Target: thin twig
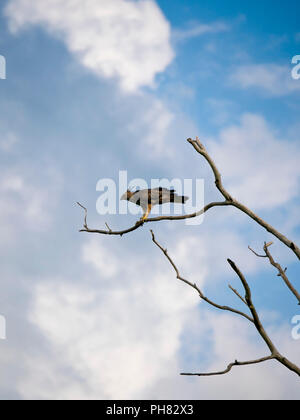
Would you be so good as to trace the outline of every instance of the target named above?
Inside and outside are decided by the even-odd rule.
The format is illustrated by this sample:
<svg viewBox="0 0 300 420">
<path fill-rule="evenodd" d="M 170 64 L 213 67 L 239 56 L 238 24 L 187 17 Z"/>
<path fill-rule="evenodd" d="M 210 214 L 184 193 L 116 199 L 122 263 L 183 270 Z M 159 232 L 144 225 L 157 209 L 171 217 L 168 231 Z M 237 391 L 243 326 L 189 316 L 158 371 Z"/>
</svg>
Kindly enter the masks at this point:
<svg viewBox="0 0 300 420">
<path fill-rule="evenodd" d="M 282 278 L 286 285 L 289 289 L 294 295 L 298 301 L 298 305 L 300 305 L 300 295 L 299 293 L 292 284 L 289 280 L 286 274 L 287 268 L 283 269 L 279 263 L 275 262 L 269 250 L 269 248 L 272 243 L 266 243 L 265 241 L 264 245 L 264 249 L 266 256 L 269 260 L 270 264 L 275 267 L 278 271 L 278 275 Z"/>
<path fill-rule="evenodd" d="M 83 206 L 83 205 L 78 202 L 76 203 L 85 211 L 84 224 L 84 228 L 88 229 L 87 222 L 87 208 Z"/>
<path fill-rule="evenodd" d="M 112 231 L 108 224 L 105 222 L 105 224 L 109 232 L 113 232 Z"/>
<path fill-rule="evenodd" d="M 251 365 L 261 363 L 270 360 L 274 359 L 275 358 L 274 354 L 269 356 L 265 357 L 259 359 L 241 362 L 240 362 L 236 360 L 232 363 L 229 364 L 225 370 L 216 372 L 204 373 L 181 373 L 181 375 L 186 376 L 210 376 L 223 375 L 229 373 L 234 366 L 240 366 Z"/>
<path fill-rule="evenodd" d="M 269 246 L 273 245 L 273 242 L 267 242 L 269 243 L 264 242 L 264 246 L 263 249 L 265 253 L 264 255 L 259 254 L 255 251 L 249 246 L 248 247 L 252 252 L 252 253 L 258 257 L 264 258 L 268 258 L 269 261 L 271 265 L 275 267 L 278 271 L 278 275 L 277 276 L 282 278 L 286 285 L 289 289 L 294 295 L 298 301 L 298 305 L 300 305 L 300 294 L 292 284 L 288 278 L 286 274 L 287 268 L 283 269 L 279 263 L 275 262 L 269 250 Z"/>
<path fill-rule="evenodd" d="M 240 295 L 236 289 L 234 289 L 230 284 L 228 285 L 231 290 L 241 299 L 243 303 L 247 306 L 247 303 L 245 299 Z"/>
<path fill-rule="evenodd" d="M 130 228 L 120 231 L 112 231 L 110 227 L 109 227 L 107 223 L 105 223 L 107 230 L 91 229 L 88 227 L 87 222 L 87 210 L 83 205 L 78 202 L 77 203 L 80 207 L 84 209 L 85 213 L 83 229 L 80 229 L 79 232 L 83 232 L 94 233 L 109 235 L 118 235 L 122 236 L 127 233 L 131 232 L 137 229 L 142 226 L 144 222 L 140 220 L 136 222 L 136 224 Z"/>
<path fill-rule="evenodd" d="M 267 255 L 263 255 L 259 254 L 255 251 L 249 246 L 248 245 L 248 249 L 256 256 L 262 258 L 267 258 Z"/>
</svg>

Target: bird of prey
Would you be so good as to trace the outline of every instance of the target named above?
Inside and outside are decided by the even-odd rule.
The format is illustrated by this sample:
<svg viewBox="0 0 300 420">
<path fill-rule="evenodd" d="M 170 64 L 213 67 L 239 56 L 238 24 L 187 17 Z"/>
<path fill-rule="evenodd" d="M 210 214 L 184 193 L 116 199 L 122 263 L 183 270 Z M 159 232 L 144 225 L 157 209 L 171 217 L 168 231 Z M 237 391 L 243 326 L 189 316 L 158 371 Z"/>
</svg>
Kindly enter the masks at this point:
<svg viewBox="0 0 300 420">
<path fill-rule="evenodd" d="M 138 190 L 134 192 L 128 190 L 121 196 L 121 200 L 126 200 L 131 202 L 142 207 L 144 213 L 141 219 L 142 221 L 146 220 L 153 206 L 162 204 L 167 203 L 178 203 L 185 204 L 189 197 L 177 195 L 174 189 L 169 190 L 165 188 L 159 187 L 160 188 Z"/>
</svg>

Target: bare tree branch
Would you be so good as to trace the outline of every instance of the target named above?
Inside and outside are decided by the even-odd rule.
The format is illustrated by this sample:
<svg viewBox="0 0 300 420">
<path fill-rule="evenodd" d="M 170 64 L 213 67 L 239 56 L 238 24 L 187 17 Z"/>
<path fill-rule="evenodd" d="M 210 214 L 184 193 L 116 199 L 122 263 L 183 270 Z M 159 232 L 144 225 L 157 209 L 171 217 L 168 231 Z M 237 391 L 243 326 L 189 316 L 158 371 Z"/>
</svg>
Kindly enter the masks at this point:
<svg viewBox="0 0 300 420">
<path fill-rule="evenodd" d="M 263 255 L 259 254 L 255 251 L 249 246 L 248 245 L 248 249 L 256 256 L 262 258 L 267 258 L 267 255 Z"/>
<path fill-rule="evenodd" d="M 240 279 L 244 287 L 245 291 L 245 300 L 253 316 L 254 323 L 256 328 L 260 335 L 267 345 L 271 353 L 269 356 L 254 360 L 242 362 L 236 361 L 228 365 L 226 369 L 222 371 L 205 373 L 181 373 L 181 375 L 190 376 L 210 376 L 223 375 L 229 373 L 234 366 L 240 366 L 256 364 L 264 362 L 272 359 L 276 360 L 295 373 L 300 377 L 300 368 L 279 353 L 275 346 L 266 332 L 261 322 L 256 309 L 253 303 L 250 288 L 243 274 L 232 260 L 228 259 L 228 262 L 232 268 L 236 273 Z"/>
<path fill-rule="evenodd" d="M 230 289 L 235 293 L 233 294 L 236 294 L 243 303 L 247 306 L 247 303 L 245 299 L 240 295 L 236 289 L 234 289 L 230 284 L 228 285 Z"/>
<path fill-rule="evenodd" d="M 191 287 L 196 290 L 200 298 L 212 306 L 218 309 L 222 310 L 229 311 L 242 316 L 246 318 L 249 322 L 254 322 L 254 320 L 248 315 L 240 311 L 230 307 L 217 304 L 206 297 L 195 283 L 193 283 L 185 279 L 181 276 L 177 267 L 174 262 L 169 255 L 167 250 L 165 249 L 158 243 L 152 230 L 151 231 L 152 239 L 153 241 L 156 245 L 163 253 L 166 257 L 172 266 L 176 274 L 177 279 L 185 283 Z"/>
<path fill-rule="evenodd" d="M 85 229 L 88 229 L 87 222 L 87 208 L 83 206 L 83 205 L 78 202 L 76 203 L 84 210 L 85 214 L 84 221 L 84 225 L 83 225 Z"/>
<path fill-rule="evenodd" d="M 92 229 L 88 227 L 87 222 L 87 209 L 83 205 L 78 202 L 77 203 L 80 207 L 84 209 L 85 215 L 83 229 L 80 229 L 79 232 L 96 233 L 98 234 L 122 236 L 128 233 L 135 231 L 146 223 L 150 222 L 156 222 L 166 220 L 182 220 L 192 218 L 199 216 L 203 214 L 213 207 L 222 206 L 226 206 L 230 204 L 228 201 L 223 201 L 219 202 L 212 202 L 208 204 L 202 209 L 198 211 L 191 214 L 179 216 L 164 216 L 153 218 L 148 218 L 144 220 L 138 220 L 135 225 L 127 229 L 119 231 L 112 231 L 105 222 L 107 230 L 96 229 Z"/>
<path fill-rule="evenodd" d="M 229 285 L 230 289 L 236 294 L 249 309 L 252 315 L 252 318 L 246 314 L 231 307 L 219 305 L 207 298 L 196 284 L 189 281 L 182 277 L 175 263 L 168 253 L 156 239 L 152 230 L 151 229 L 152 240 L 157 247 L 161 250 L 173 268 L 176 274 L 176 278 L 196 290 L 200 298 L 212 306 L 218 309 L 232 312 L 245 318 L 255 325 L 257 331 L 266 344 L 270 351 L 270 355 L 259 359 L 243 362 L 238 362 L 237 360 L 233 363 L 229 364 L 227 368 L 223 371 L 207 373 L 181 373 L 181 375 L 192 376 L 209 376 L 222 375 L 230 372 L 233 366 L 241 366 L 261 363 L 274 358 L 299 376 L 300 376 L 300 368 L 283 356 L 279 352 L 263 326 L 253 302 L 250 287 L 243 274 L 234 262 L 229 259 L 227 260 L 231 267 L 238 276 L 245 290 L 245 299 L 234 289 Z"/>
<path fill-rule="evenodd" d="M 77 203 L 80 207 L 84 209 L 85 213 L 83 229 L 82 229 L 78 232 L 82 232 L 95 233 L 109 235 L 117 235 L 122 236 L 137 229 L 142 226 L 144 222 L 140 220 L 136 222 L 136 224 L 130 228 L 120 231 L 112 231 L 110 227 L 109 227 L 107 223 L 105 223 L 107 230 L 91 229 L 88 227 L 87 222 L 87 210 L 83 205 L 78 202 Z"/>
<path fill-rule="evenodd" d="M 275 359 L 299 376 L 300 376 L 300 368 L 296 365 L 283 356 L 281 355 L 268 335 L 261 322 L 256 309 L 253 303 L 250 288 L 243 274 L 232 260 L 228 259 L 228 262 L 232 268 L 236 273 L 240 279 L 244 287 L 246 294 L 245 299 L 254 319 L 254 323 L 257 330 L 260 335 L 265 342 Z"/>
<path fill-rule="evenodd" d="M 240 366 L 251 365 L 261 363 L 275 358 L 275 356 L 271 355 L 270 356 L 264 357 L 259 359 L 241 362 L 240 362 L 236 360 L 232 363 L 229 364 L 225 370 L 216 372 L 204 373 L 181 373 L 181 375 L 186 376 L 210 376 L 223 375 L 229 373 L 234 366 Z"/>
<path fill-rule="evenodd" d="M 154 218 L 148 218 L 144 221 L 147 223 L 148 222 L 155 222 L 167 220 L 183 220 L 197 217 L 205 213 L 210 209 L 214 207 L 218 207 L 227 206 L 231 205 L 231 202 L 227 200 L 223 201 L 217 202 L 212 202 L 204 206 L 203 208 L 196 212 L 190 214 L 174 216 L 162 216 Z"/>
<path fill-rule="evenodd" d="M 255 326 L 260 335 L 267 345 L 272 354 L 277 354 L 278 352 L 275 346 L 272 342 L 265 330 L 261 322 L 256 309 L 253 303 L 252 298 L 251 291 L 250 287 L 241 271 L 239 269 L 233 261 L 229 259 L 227 259 L 228 262 L 240 279 L 242 283 L 245 290 L 245 298 L 247 305 L 249 308 L 252 314 L 254 321 Z"/>
<path fill-rule="evenodd" d="M 293 285 L 291 283 L 288 278 L 286 274 L 286 269 L 282 269 L 281 265 L 279 263 L 275 262 L 269 250 L 269 246 L 273 244 L 272 243 L 266 244 L 268 243 L 264 243 L 264 249 L 266 256 L 269 260 L 270 264 L 275 267 L 278 271 L 278 275 L 282 278 L 286 285 L 289 289 L 294 295 L 298 301 L 298 305 L 300 305 L 300 295 Z"/>
<path fill-rule="evenodd" d="M 195 150 L 205 158 L 212 170 L 214 174 L 215 180 L 215 184 L 217 188 L 226 200 L 230 202 L 233 202 L 233 198 L 231 196 L 226 190 L 222 184 L 221 175 L 217 167 L 205 148 L 203 144 L 200 141 L 198 137 L 197 136 L 195 141 L 190 138 L 186 140 L 193 146 Z"/>
<path fill-rule="evenodd" d="M 271 233 L 292 250 L 300 260 L 300 248 L 296 246 L 294 242 L 285 237 L 284 235 L 277 231 L 274 227 L 267 223 L 253 212 L 247 207 L 235 199 L 234 200 L 224 187 L 221 180 L 221 175 L 214 162 L 208 153 L 204 146 L 196 136 L 196 140 L 192 140 L 190 137 L 187 141 L 193 146 L 196 151 L 204 157 L 209 164 L 214 174 L 215 178 L 215 183 L 217 188 L 226 200 L 230 202 L 230 206 L 231 205 L 237 208 L 246 214 L 269 232 Z"/>
<path fill-rule="evenodd" d="M 286 285 L 289 289 L 294 295 L 298 301 L 298 305 L 300 305 L 300 294 L 292 284 L 288 278 L 286 274 L 287 268 L 283 269 L 279 263 L 275 262 L 269 250 L 269 247 L 274 243 L 272 242 L 266 243 L 265 241 L 263 249 L 265 253 L 264 255 L 259 254 L 255 251 L 249 246 L 248 247 L 253 253 L 255 255 L 258 257 L 264 258 L 268 258 L 269 261 L 271 265 L 275 267 L 278 271 L 278 276 L 282 278 Z"/>
</svg>

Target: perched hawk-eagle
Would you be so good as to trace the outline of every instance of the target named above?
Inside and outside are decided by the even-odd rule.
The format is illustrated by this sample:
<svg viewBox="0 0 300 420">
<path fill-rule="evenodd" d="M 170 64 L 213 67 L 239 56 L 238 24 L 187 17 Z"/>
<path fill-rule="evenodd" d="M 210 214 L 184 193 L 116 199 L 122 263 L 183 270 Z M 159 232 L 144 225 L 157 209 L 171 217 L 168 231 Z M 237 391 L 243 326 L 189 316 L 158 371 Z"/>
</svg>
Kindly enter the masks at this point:
<svg viewBox="0 0 300 420">
<path fill-rule="evenodd" d="M 122 195 L 121 200 L 127 200 L 133 203 L 142 207 L 144 213 L 141 219 L 143 221 L 147 218 L 151 210 L 154 205 L 160 205 L 166 203 L 179 203 L 183 204 L 187 201 L 189 197 L 183 196 L 178 196 L 174 189 L 170 190 L 160 187 L 159 188 L 138 190 L 134 192 L 128 190 Z"/>
</svg>

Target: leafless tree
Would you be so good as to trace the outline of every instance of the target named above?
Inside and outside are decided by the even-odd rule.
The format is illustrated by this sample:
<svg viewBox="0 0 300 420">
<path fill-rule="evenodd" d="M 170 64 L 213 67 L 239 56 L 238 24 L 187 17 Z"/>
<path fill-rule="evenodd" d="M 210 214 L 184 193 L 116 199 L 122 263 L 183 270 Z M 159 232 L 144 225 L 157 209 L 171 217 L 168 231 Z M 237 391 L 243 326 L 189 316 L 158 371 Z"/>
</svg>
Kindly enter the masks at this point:
<svg viewBox="0 0 300 420">
<path fill-rule="evenodd" d="M 275 360 L 280 363 L 293 372 L 300 376 L 300 368 L 280 353 L 267 333 L 262 323 L 252 298 L 251 288 L 245 277 L 236 264 L 230 259 L 227 260 L 230 266 L 238 277 L 242 284 L 244 291 L 244 297 L 235 289 L 230 284 L 229 287 L 232 291 L 243 303 L 247 308 L 248 314 L 228 306 L 219 305 L 210 299 L 206 297 L 197 285 L 182 277 L 175 263 L 170 256 L 168 252 L 157 240 L 152 230 L 151 231 L 152 241 L 162 252 L 173 268 L 175 272 L 177 279 L 183 282 L 196 291 L 200 298 L 208 304 L 222 311 L 228 311 L 243 317 L 253 324 L 261 338 L 262 338 L 269 350 L 269 354 L 259 359 L 244 361 L 235 361 L 229 364 L 226 369 L 218 372 L 200 373 L 181 373 L 181 375 L 208 376 L 228 374 L 234 366 L 252 365 L 271 360 Z M 212 208 L 216 207 L 229 206 L 235 207 L 247 215 L 266 230 L 272 234 L 281 242 L 289 248 L 300 260 L 300 248 L 293 242 L 257 215 L 247 207 L 231 196 L 228 191 L 224 188 L 220 173 L 213 160 L 200 140 L 197 138 L 193 141 L 190 137 L 187 142 L 206 160 L 214 174 L 215 184 L 217 188 L 223 197 L 223 201 L 212 202 L 206 205 L 201 209 L 193 213 L 179 216 L 164 216 L 147 219 L 143 221 L 139 220 L 135 225 L 125 230 L 114 231 L 106 224 L 106 230 L 94 229 L 89 229 L 87 222 L 87 209 L 79 203 L 76 203 L 85 211 L 84 225 L 80 232 L 95 233 L 107 235 L 117 235 L 122 236 L 134 231 L 144 225 L 144 223 L 150 223 L 168 220 L 180 220 L 192 218 L 199 216 L 203 214 Z M 279 263 L 275 261 L 270 251 L 270 247 L 274 242 L 265 243 L 263 247 L 263 254 L 260 254 L 249 247 L 250 251 L 255 254 L 258 258 L 266 258 L 272 266 L 276 268 L 279 275 L 300 306 L 300 294 L 288 278 L 286 273 L 287 268 L 283 269 Z"/>
</svg>

